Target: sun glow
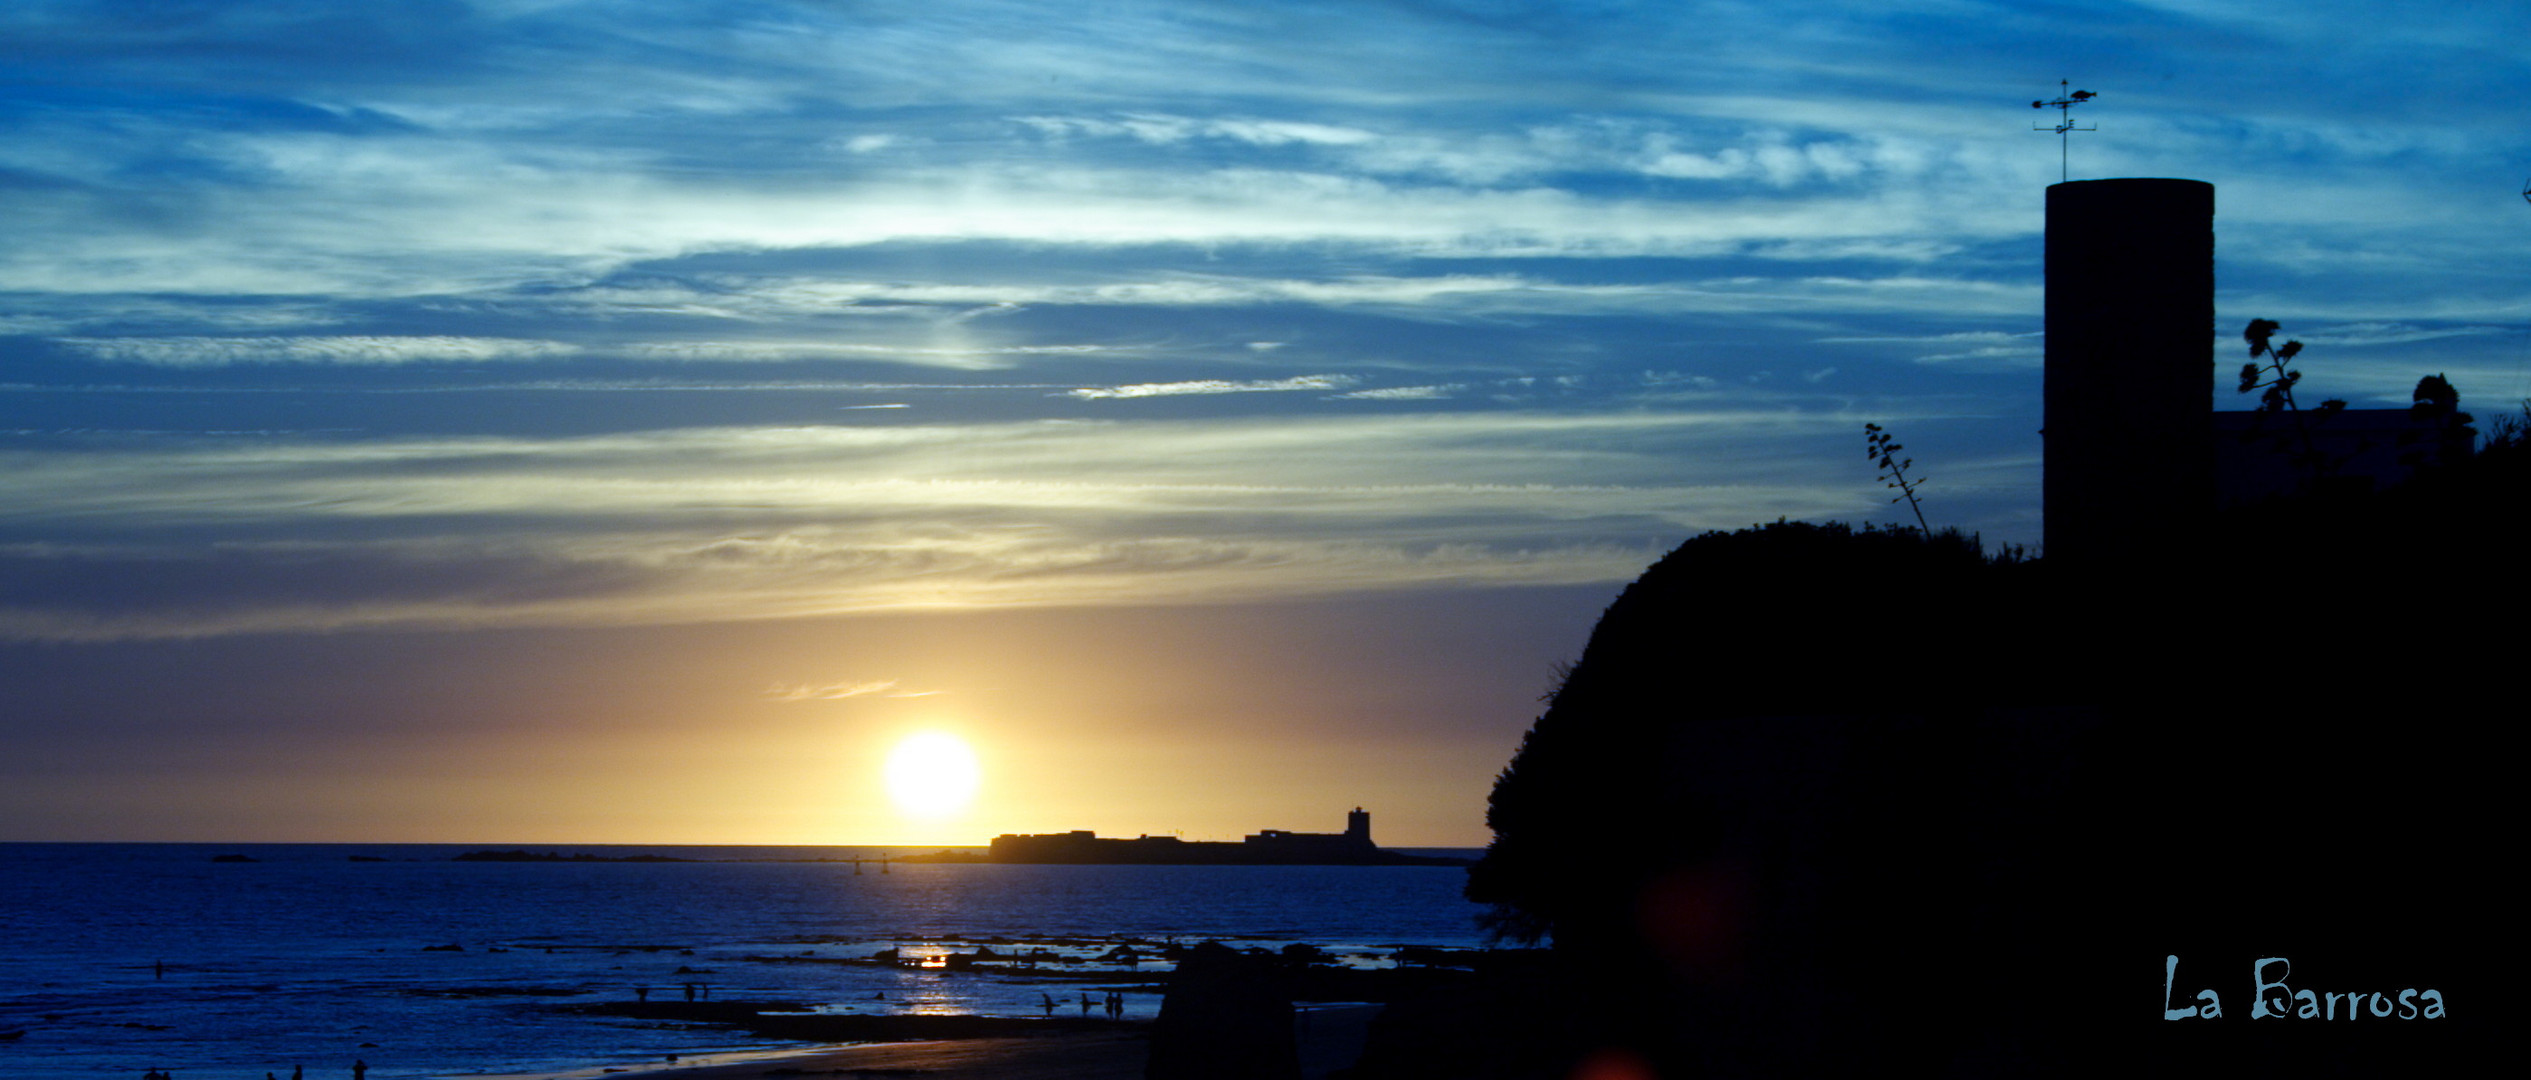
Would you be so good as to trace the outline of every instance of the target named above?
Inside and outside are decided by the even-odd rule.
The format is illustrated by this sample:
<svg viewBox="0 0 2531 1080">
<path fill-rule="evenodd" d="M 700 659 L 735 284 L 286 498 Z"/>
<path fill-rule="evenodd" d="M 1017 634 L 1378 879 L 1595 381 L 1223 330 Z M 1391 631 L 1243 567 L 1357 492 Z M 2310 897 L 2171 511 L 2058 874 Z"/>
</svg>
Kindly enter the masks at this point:
<svg viewBox="0 0 2531 1080">
<path fill-rule="evenodd" d="M 981 773 L 975 755 L 963 740 L 945 732 L 925 731 L 906 737 L 891 751 L 885 766 L 885 779 L 890 796 L 901 812 L 914 818 L 937 818 L 951 815 L 967 806 L 977 791 Z"/>
</svg>

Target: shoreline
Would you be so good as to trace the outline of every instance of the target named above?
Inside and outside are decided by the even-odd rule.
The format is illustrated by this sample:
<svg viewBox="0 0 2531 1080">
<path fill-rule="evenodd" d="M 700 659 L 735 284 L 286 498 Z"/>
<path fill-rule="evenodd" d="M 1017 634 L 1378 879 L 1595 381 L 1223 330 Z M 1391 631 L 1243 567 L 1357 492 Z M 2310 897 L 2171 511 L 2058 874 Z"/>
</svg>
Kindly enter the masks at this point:
<svg viewBox="0 0 2531 1080">
<path fill-rule="evenodd" d="M 448 1073 L 432 1080 L 786 1080 L 821 1076 L 916 1075 L 962 1080 L 1142 1080 L 1149 1058 L 1150 1021 L 1121 1021 L 1094 1026 L 1067 1025 L 1032 1034 L 981 1034 L 976 1036 L 839 1043 L 707 1053 L 665 1061 L 514 1073 Z M 1371 1019 L 1383 1008 L 1378 1004 L 1342 1003 L 1296 1009 L 1296 1032 L 1304 1080 L 1314 1080 L 1359 1061 Z"/>
<path fill-rule="evenodd" d="M 434 1072 L 428 1080 L 778 1080 L 795 1077 L 909 1075 L 1014 1080 L 1139 1080 L 1147 1064 L 1154 1016 L 1142 1019 L 1096 1019 L 1086 1015 L 1018 1016 L 980 1013 L 872 1014 L 809 1011 L 797 1001 L 745 1000 L 617 1002 L 547 1006 L 552 1012 L 695 1025 L 773 1042 L 717 1041 L 690 1052 L 672 1047 L 620 1056 L 599 1052 L 540 1066 Z M 1526 951 L 1400 948 L 1399 958 L 1423 961 L 1379 970 L 1304 963 L 1293 973 L 1295 1040 L 1302 1053 L 1304 1080 L 1313 1080 L 1358 1062 L 1367 1042 L 1370 1019 L 1391 999 L 1411 997 L 1473 977 L 1477 969 L 1523 965 Z M 1057 979 L 1123 975 L 1106 971 L 1057 974 Z M 874 961 L 820 958 L 830 963 Z"/>
<path fill-rule="evenodd" d="M 829 1045 L 774 1047 L 717 1051 L 676 1055 L 674 1060 L 649 1061 L 631 1064 L 594 1065 L 514 1072 L 467 1072 L 434 1074 L 426 1080 L 593 1080 L 610 1077 L 637 1078 L 668 1075 L 684 1077 L 716 1075 L 715 1070 L 759 1066 L 778 1067 L 784 1062 L 882 1044 L 874 1043 L 842 1043 Z"/>
<path fill-rule="evenodd" d="M 1054 1032 L 1043 1035 L 853 1043 L 717 1053 L 637 1065 L 595 1066 L 553 1071 L 498 1074 L 450 1074 L 433 1080 L 777 1080 L 781 1078 L 872 1073 L 907 1073 L 978 1080 L 1140 1080 L 1148 1054 L 1148 1025 L 1132 1024 L 1132 1030 Z"/>
</svg>

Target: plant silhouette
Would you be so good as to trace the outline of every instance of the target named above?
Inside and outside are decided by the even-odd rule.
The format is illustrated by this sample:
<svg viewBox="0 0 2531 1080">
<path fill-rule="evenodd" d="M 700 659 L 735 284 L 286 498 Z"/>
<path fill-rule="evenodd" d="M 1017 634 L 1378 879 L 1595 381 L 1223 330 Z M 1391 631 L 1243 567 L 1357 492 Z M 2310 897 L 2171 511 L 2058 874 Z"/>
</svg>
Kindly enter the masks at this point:
<svg viewBox="0 0 2531 1080">
<path fill-rule="evenodd" d="M 2291 459 L 2317 482 L 2335 474 L 2342 462 L 2318 449 L 2311 429 L 2347 407 L 2343 399 L 2328 399 L 2307 412 L 2299 407 L 2293 391 L 2304 374 L 2287 366 L 2302 351 L 2302 342 L 2289 339 L 2281 345 L 2270 345 L 2281 324 L 2264 318 L 2251 320 L 2243 334 L 2254 362 L 2243 365 L 2237 392 L 2262 391 L 2260 411 L 2263 415 L 2283 414 L 2293 427 L 2289 434 L 2279 436 L 2278 449 L 2292 451 Z"/>
<path fill-rule="evenodd" d="M 1922 476 L 1912 479 L 1905 472 L 1914 465 L 1911 458 L 1901 459 L 1895 456 L 1905 448 L 1894 441 L 1894 437 L 1876 424 L 1867 422 L 1867 457 L 1875 459 L 1882 472 L 1878 478 L 1884 481 L 1886 487 L 1901 491 L 1901 496 L 1890 499 L 1893 504 L 1903 498 L 1913 510 L 1922 530 L 1929 534 L 1931 530 L 1921 510 L 1915 487 L 1923 482 Z"/>
</svg>

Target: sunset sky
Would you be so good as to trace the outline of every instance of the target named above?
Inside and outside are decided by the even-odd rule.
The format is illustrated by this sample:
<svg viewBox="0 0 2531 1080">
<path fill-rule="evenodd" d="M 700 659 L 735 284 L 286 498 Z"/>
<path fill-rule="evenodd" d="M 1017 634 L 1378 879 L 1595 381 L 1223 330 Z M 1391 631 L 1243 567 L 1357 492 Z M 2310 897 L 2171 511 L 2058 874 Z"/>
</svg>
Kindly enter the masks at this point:
<svg viewBox="0 0 2531 1080">
<path fill-rule="evenodd" d="M 29 3 L 0 8 L 0 840 L 324 840 L 561 843 L 981 843 L 997 832 L 1077 829 L 1227 839 L 1263 827 L 1333 832 L 1361 804 L 1388 845 L 1482 845 L 1485 791 L 1602 606 L 1645 565 L 1693 533 L 1779 518 L 1899 522 L 1862 451 L 1866 420 L 1892 428 L 1921 465 L 1927 516 L 2003 542 L 2038 542 L 2041 213 L 2060 149 L 2031 100 L 2086 88 L 2070 175 L 2195 177 L 2217 185 L 2218 329 L 2269 317 L 2305 343 L 2306 392 L 2401 406 L 2419 374 L 2445 372 L 2483 417 L 2531 396 L 2530 7 L 2292 0 L 1534 3 L 459 2 Z M 879 765 L 900 737 L 933 728 L 965 737 L 983 768 L 979 800 L 948 818 L 911 820 L 887 801 Z"/>
</svg>

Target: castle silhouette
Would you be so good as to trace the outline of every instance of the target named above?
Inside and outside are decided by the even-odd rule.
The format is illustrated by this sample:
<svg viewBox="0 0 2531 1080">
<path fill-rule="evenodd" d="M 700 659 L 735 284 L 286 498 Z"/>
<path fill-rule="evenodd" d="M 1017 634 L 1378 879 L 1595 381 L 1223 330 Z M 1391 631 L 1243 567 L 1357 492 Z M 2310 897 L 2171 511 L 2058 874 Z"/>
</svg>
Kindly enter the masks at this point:
<svg viewBox="0 0 2531 1080">
<path fill-rule="evenodd" d="M 1268 829 L 1246 836 L 1240 843 L 1188 841 L 1172 836 L 1148 834 L 1132 839 L 1098 837 L 1090 829 L 1051 834 L 1002 834 L 991 840 L 990 859 L 998 863 L 1116 864 L 1341 865 L 1464 865 L 1464 860 L 1416 856 L 1382 850 L 1372 841 L 1369 813 L 1358 806 L 1347 814 L 1347 827 L 1343 833 L 1307 833 Z"/>
</svg>

